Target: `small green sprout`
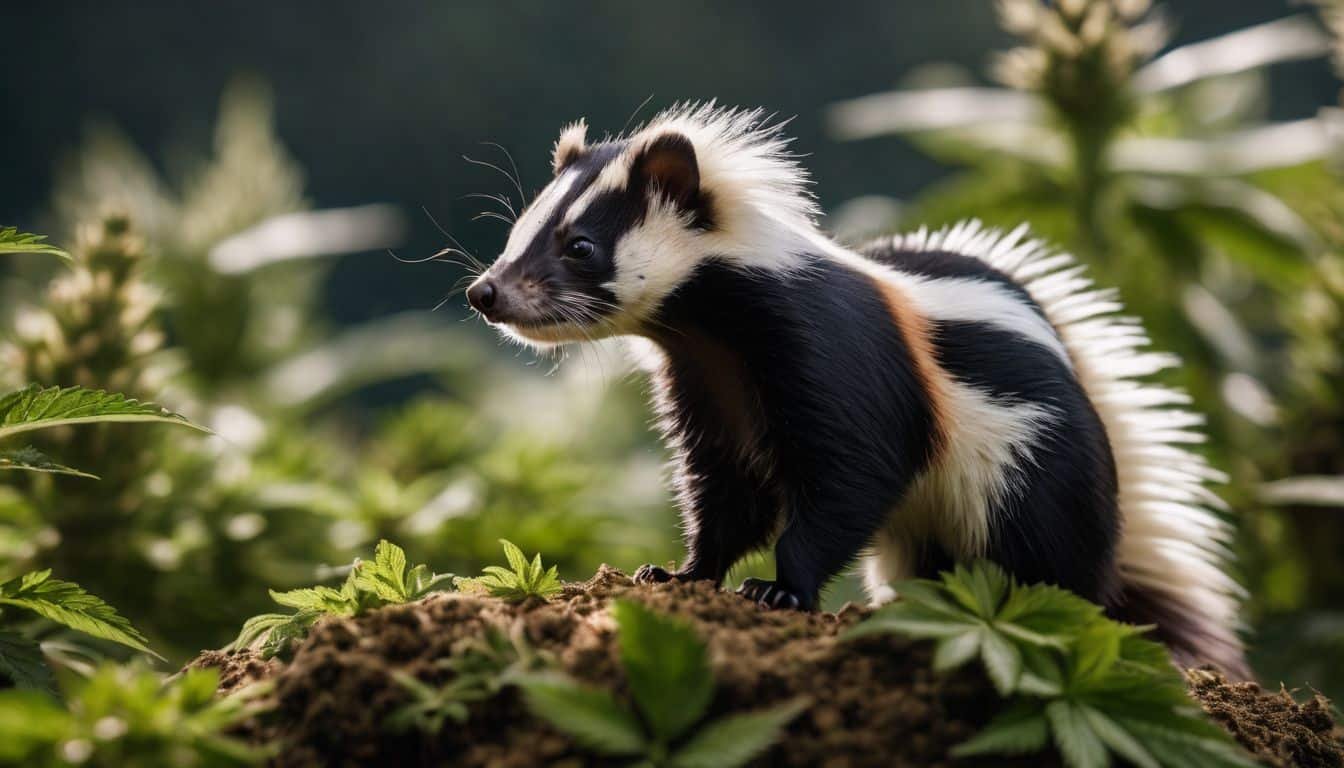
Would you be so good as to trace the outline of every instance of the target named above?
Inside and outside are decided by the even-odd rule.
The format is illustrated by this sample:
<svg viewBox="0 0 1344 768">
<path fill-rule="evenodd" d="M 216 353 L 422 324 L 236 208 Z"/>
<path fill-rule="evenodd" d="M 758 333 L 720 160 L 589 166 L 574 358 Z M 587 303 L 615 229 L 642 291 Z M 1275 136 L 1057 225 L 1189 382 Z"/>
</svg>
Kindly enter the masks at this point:
<svg viewBox="0 0 1344 768">
<path fill-rule="evenodd" d="M 556 565 L 544 571 L 540 553 L 536 554 L 530 563 L 519 548 L 508 540 L 500 539 L 510 568 L 489 565 L 483 569 L 484 575 L 479 577 L 458 579 L 456 583 L 460 590 L 483 592 L 492 596 L 516 603 L 535 597 L 547 600 L 563 591 Z"/>
<path fill-rule="evenodd" d="M 351 617 L 377 607 L 412 602 L 438 590 L 440 584 L 452 578 L 451 574 L 435 574 L 423 563 L 408 569 L 405 551 L 385 539 L 377 545 L 373 561 L 356 560 L 339 589 L 321 585 L 282 592 L 270 591 L 271 598 L 280 605 L 297 609 L 293 614 L 271 613 L 255 616 L 244 623 L 239 635 L 227 648 L 233 650 L 257 646 L 265 658 L 289 652 L 295 643 L 303 639 L 318 620 L 328 616 Z"/>
</svg>

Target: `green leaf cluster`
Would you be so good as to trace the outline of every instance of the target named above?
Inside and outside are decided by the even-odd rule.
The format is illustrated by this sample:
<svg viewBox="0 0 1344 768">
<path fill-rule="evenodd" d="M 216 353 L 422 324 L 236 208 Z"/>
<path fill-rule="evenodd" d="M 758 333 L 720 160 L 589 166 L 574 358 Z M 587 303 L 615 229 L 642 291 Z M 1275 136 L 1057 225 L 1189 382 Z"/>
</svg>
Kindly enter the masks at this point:
<svg viewBox="0 0 1344 768">
<path fill-rule="evenodd" d="M 633 705 L 624 703 L 609 691 L 588 687 L 559 674 L 535 674 L 518 680 L 531 711 L 584 746 L 603 755 L 643 759 L 641 764 L 677 768 L 735 768 L 758 756 L 777 740 L 783 728 L 808 706 L 806 700 L 796 700 L 765 710 L 728 716 L 703 722 L 713 697 L 714 681 L 705 645 L 687 624 L 656 614 L 636 602 L 619 601 L 611 610 L 619 629 L 620 660 L 628 682 Z"/>
<path fill-rule="evenodd" d="M 303 639 L 318 620 L 328 616 L 350 617 L 381 606 L 411 602 L 439 590 L 439 585 L 452 578 L 451 574 L 435 574 L 424 564 L 409 567 L 404 549 L 386 540 L 379 540 L 372 561 L 355 560 L 340 589 L 321 585 L 282 592 L 270 591 L 271 598 L 280 605 L 296 609 L 293 614 L 269 613 L 255 616 L 245 622 L 237 638 L 228 647 L 235 650 L 257 646 L 265 658 L 290 651 L 295 643 Z"/>
<path fill-rule="evenodd" d="M 71 256 L 65 251 L 45 241 L 47 236 L 21 232 L 12 227 L 0 227 L 0 254 L 50 254 L 68 261 Z"/>
<path fill-rule="evenodd" d="M 0 584 L 0 680 L 7 680 L 19 688 L 36 688 L 52 694 L 55 690 L 55 682 L 37 642 L 19 631 L 11 615 L 14 609 L 20 609 L 90 636 L 115 642 L 145 653 L 151 653 L 145 637 L 111 606 L 74 583 L 51 578 L 50 569 L 28 573 Z"/>
<path fill-rule="evenodd" d="M 1019 585 L 995 564 L 983 561 L 942 574 L 941 581 L 917 580 L 895 585 L 902 599 L 885 607 L 846 634 L 849 639 L 890 632 L 935 641 L 934 667 L 945 671 L 978 660 L 999 694 L 1011 704 L 978 735 L 953 750 L 954 757 L 1032 753 L 1045 749 L 1052 742 L 1070 768 L 1097 768 L 1111 765 L 1114 756 L 1143 768 L 1166 766 L 1253 766 L 1223 730 L 1208 722 L 1186 693 L 1184 682 L 1164 647 L 1142 636 L 1147 628 L 1122 624 L 1103 617 L 1100 608 L 1064 590 L 1046 585 Z"/>
<path fill-rule="evenodd" d="M 225 734 L 226 729 L 256 708 L 251 699 L 261 691 L 245 689 L 232 697 L 215 699 L 218 676 L 214 670 L 189 670 L 165 683 L 159 676 L 136 665 L 120 667 L 105 664 L 67 693 L 70 706 L 64 707 L 45 694 L 23 689 L 0 691 L 0 764 L 40 768 L 81 764 L 99 766 L 146 766 L 191 765 L 203 768 L 227 768 L 259 764 L 268 754 Z"/>
<path fill-rule="evenodd" d="M 558 567 L 553 565 L 548 569 L 544 569 L 539 552 L 529 562 L 521 549 L 508 540 L 500 539 L 509 567 L 488 566 L 483 569 L 484 576 L 458 579 L 456 583 L 459 589 L 465 591 L 478 591 L 512 602 L 521 602 L 533 597 L 547 600 L 562 592 L 562 584 L 558 576 Z"/>
</svg>

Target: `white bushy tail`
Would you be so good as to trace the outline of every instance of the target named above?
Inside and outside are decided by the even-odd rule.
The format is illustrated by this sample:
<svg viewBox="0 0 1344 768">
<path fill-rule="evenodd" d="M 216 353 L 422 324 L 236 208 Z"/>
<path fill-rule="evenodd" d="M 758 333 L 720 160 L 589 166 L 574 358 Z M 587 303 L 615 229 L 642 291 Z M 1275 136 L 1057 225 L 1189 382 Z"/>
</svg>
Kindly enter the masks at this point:
<svg viewBox="0 0 1344 768">
<path fill-rule="evenodd" d="M 1146 377 L 1180 363 L 1175 356 L 1149 350 L 1150 339 L 1139 320 L 1118 315 L 1122 308 L 1115 289 L 1098 289 L 1070 255 L 1054 252 L 1039 240 L 1028 239 L 1026 224 L 1006 234 L 971 220 L 933 233 L 922 229 L 903 238 L 902 247 L 952 252 L 977 257 L 1020 283 L 1040 306 L 1059 333 L 1074 362 L 1077 376 L 1105 425 L 1117 467 L 1122 532 L 1117 552 L 1123 590 L 1108 610 L 1119 620 L 1159 626 L 1157 632 L 1180 662 L 1189 665 L 1211 663 L 1232 674 L 1247 675 L 1243 652 L 1237 633 L 1242 590 L 1226 571 L 1230 527 L 1218 514 L 1226 505 L 1207 486 L 1227 479 L 1187 446 L 1203 442 L 1203 417 L 1186 409 L 1191 400 L 1186 393 L 1146 381 Z"/>
</svg>

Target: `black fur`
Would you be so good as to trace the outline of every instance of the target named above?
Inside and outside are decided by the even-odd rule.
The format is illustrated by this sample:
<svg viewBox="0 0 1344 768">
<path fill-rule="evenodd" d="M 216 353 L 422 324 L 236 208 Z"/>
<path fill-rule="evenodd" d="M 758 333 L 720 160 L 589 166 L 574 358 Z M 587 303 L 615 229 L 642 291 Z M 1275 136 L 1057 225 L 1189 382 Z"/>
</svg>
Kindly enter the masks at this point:
<svg viewBox="0 0 1344 768">
<path fill-rule="evenodd" d="M 992 512 L 991 542 L 987 555 L 1025 582 L 1045 582 L 1061 585 L 1100 603 L 1112 599 L 1115 589 L 1114 547 L 1119 535 L 1116 470 L 1104 426 L 1078 381 L 1056 353 L 1024 337 L 984 324 L 965 322 L 934 323 L 933 336 L 939 363 L 949 374 L 990 394 L 996 400 L 1037 404 L 1050 408 L 1054 415 L 1033 443 L 1031 461 L 1023 459 L 1018 466 L 1020 489 Z"/>
<path fill-rule="evenodd" d="M 931 454 L 933 425 L 929 404 L 916 378 L 912 358 L 884 300 L 868 277 L 819 258 L 810 269 L 791 275 L 749 275 L 711 262 L 665 302 L 649 333 L 665 350 L 669 362 L 661 375 L 669 434 L 684 450 L 680 475 L 686 491 L 683 508 L 688 530 L 688 557 L 676 577 L 722 580 L 729 568 L 747 552 L 765 545 L 777 527 L 782 530 L 775 547 L 777 582 L 744 584 L 744 592 L 773 604 L 813 608 L 825 583 L 867 546 L 913 477 L 926 466 Z"/>
<path fill-rule="evenodd" d="M 669 434 L 684 450 L 679 473 L 686 490 L 683 505 L 688 531 L 688 557 L 677 575 L 645 570 L 645 578 L 706 578 L 720 582 L 735 560 L 767 543 L 771 532 L 783 526 L 776 548 L 777 583 L 753 581 L 743 585 L 744 594 L 771 604 L 814 606 L 821 586 L 866 546 L 934 451 L 932 413 L 902 334 L 872 280 L 846 267 L 818 259 L 810 269 L 792 276 L 743 274 L 716 263 L 702 269 L 668 300 L 649 332 L 669 356 L 662 376 Z M 988 555 L 1025 581 L 1057 583 L 1100 602 L 1115 597 L 1114 547 L 1119 534 L 1115 470 L 1103 424 L 1068 367 L 1051 351 L 1021 336 L 978 323 L 933 323 L 931 330 L 940 368 L 1000 400 L 1044 404 L 1057 416 L 1034 444 L 1032 461 L 1021 461 L 1018 489 L 993 511 Z M 968 268 L 967 257 L 904 259 L 907 254 L 891 255 L 927 276 L 993 277 Z M 917 553 L 916 572 L 929 577 L 953 564 L 953 557 L 934 542 L 924 542 Z"/>
</svg>

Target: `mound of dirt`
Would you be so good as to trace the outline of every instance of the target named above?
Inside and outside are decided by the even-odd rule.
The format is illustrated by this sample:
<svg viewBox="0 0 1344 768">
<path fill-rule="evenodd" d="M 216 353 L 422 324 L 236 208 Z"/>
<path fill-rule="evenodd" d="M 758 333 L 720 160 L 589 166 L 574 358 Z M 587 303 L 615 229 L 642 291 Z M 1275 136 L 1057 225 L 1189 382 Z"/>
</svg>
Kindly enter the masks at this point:
<svg viewBox="0 0 1344 768">
<path fill-rule="evenodd" d="M 192 665 L 219 668 L 224 693 L 256 680 L 272 680 L 274 708 L 240 727 L 247 739 L 279 743 L 275 766 L 450 765 L 504 767 L 605 765 L 529 714 L 512 689 L 471 706 L 469 720 L 459 725 L 451 721 L 435 736 L 386 728 L 386 718 L 410 697 L 391 673 L 405 672 L 437 687 L 452 675 L 435 662 L 458 654 L 493 628 L 524 633 L 531 646 L 551 654 L 566 672 L 584 681 L 622 691 L 614 624 L 604 609 L 615 598 L 629 598 L 690 621 L 709 645 L 718 684 L 711 714 L 757 709 L 806 695 L 814 704 L 790 725 L 786 737 L 758 762 L 762 765 L 847 767 L 956 764 L 947 758 L 948 748 L 969 738 L 1000 706 L 988 682 L 975 670 L 933 675 L 928 645 L 885 636 L 840 644 L 836 636 L 868 613 L 850 605 L 835 615 L 768 611 L 706 583 L 636 586 L 621 572 L 604 566 L 588 583 L 567 585 L 559 599 L 513 606 L 491 598 L 455 593 L 434 596 L 414 604 L 385 608 L 357 618 L 320 622 L 289 663 L 263 662 L 250 653 L 205 652 Z M 1323 698 L 1299 706 L 1286 694 L 1266 694 L 1252 684 L 1233 684 L 1210 672 L 1192 671 L 1192 690 L 1217 720 L 1269 765 L 1344 766 L 1344 752 Z M 997 765 L 1054 765 L 1035 755 L 1023 761 L 998 761 Z"/>
</svg>

